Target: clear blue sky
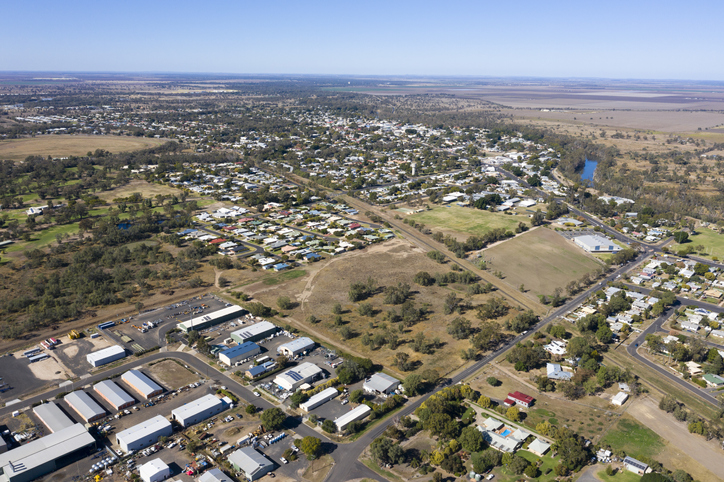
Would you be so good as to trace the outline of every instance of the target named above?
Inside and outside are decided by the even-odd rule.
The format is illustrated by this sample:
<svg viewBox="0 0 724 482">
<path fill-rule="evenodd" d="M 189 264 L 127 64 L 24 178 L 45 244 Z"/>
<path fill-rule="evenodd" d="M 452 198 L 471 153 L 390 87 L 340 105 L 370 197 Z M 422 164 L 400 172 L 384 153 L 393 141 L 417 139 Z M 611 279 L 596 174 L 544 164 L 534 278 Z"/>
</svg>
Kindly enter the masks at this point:
<svg viewBox="0 0 724 482">
<path fill-rule="evenodd" d="M 5 0 L 2 4 L 2 27 L 0 31 L 0 70 L 182 72 L 265 74 L 438 75 L 574 77 L 724 80 L 724 3 L 720 0 L 683 2 L 638 0 L 574 1 L 542 0 L 456 1 L 263 1 L 109 1 Z"/>
</svg>

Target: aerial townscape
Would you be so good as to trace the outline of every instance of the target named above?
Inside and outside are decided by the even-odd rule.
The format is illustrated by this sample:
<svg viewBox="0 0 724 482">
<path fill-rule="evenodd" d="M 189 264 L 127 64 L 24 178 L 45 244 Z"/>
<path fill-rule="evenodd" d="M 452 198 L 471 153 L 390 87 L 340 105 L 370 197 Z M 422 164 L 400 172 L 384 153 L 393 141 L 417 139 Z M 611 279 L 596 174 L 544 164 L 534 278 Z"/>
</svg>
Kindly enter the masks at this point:
<svg viewBox="0 0 724 482">
<path fill-rule="evenodd" d="M 434 481 L 703 482 L 724 480 L 724 71 L 714 55 L 671 65 L 659 57 L 672 41 L 653 24 L 631 25 L 599 6 L 572 12 L 559 5 L 546 7 L 570 22 L 612 26 L 637 49 L 645 45 L 631 33 L 640 27 L 662 45 L 644 57 L 619 50 L 621 38 L 566 45 L 539 35 L 552 14 L 535 2 L 490 8 L 464 1 L 464 10 L 439 12 L 433 4 L 376 6 L 374 14 L 344 5 L 286 5 L 283 14 L 266 5 L 180 5 L 175 9 L 131 1 L 127 12 L 117 5 L 11 5 L 8 18 L 33 18 L 32 39 L 17 25 L 0 33 L 3 55 L 0 74 L 0 482 L 57 482 Z M 700 23 L 681 49 L 715 48 L 723 6 L 711 3 L 709 19 L 687 11 L 661 20 L 671 25 Z M 490 26 L 484 40 L 469 33 L 486 14 L 518 20 L 519 9 L 530 10 L 517 24 L 520 38 L 508 27 Z M 310 30 L 320 21 L 334 25 L 324 40 Z M 638 19 L 649 15 L 645 8 L 615 1 Z"/>
</svg>

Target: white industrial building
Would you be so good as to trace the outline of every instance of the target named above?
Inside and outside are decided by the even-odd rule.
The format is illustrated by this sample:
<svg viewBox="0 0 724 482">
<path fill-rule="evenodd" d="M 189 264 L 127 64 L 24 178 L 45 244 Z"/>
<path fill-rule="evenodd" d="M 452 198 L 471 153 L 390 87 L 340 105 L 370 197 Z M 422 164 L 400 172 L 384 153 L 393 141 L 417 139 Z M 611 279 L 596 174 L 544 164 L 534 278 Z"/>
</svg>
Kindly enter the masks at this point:
<svg viewBox="0 0 724 482">
<path fill-rule="evenodd" d="M 615 405 L 620 406 L 624 404 L 627 400 L 629 396 L 624 392 L 618 392 L 612 399 L 612 404 Z"/>
<path fill-rule="evenodd" d="M 232 453 L 228 458 L 229 463 L 238 471 L 243 472 L 246 478 L 250 481 L 254 481 L 262 477 L 274 468 L 274 463 L 263 455 L 251 447 L 244 447 Z"/>
<path fill-rule="evenodd" d="M 293 368 L 291 368 L 277 375 L 274 380 L 274 384 L 285 390 L 294 391 L 299 387 L 304 384 L 312 381 L 323 372 L 316 364 L 305 362 Z"/>
<path fill-rule="evenodd" d="M 217 468 L 213 468 L 206 471 L 198 478 L 199 482 L 232 482 L 232 479 L 219 469 Z"/>
<path fill-rule="evenodd" d="M 75 424 L 54 402 L 44 403 L 33 408 L 33 412 L 50 431 L 52 433 L 58 432 Z"/>
<path fill-rule="evenodd" d="M 314 409 L 339 395 L 339 391 L 335 387 L 330 387 L 315 395 L 305 402 L 300 404 L 299 407 L 306 412 Z"/>
<path fill-rule="evenodd" d="M 261 348 L 256 343 L 249 341 L 219 352 L 218 356 L 220 361 L 228 366 L 231 366 L 238 362 L 261 353 Z"/>
<path fill-rule="evenodd" d="M 622 248 L 609 239 L 596 235 L 586 235 L 573 238 L 574 243 L 583 249 L 588 252 L 617 252 L 622 250 Z"/>
<path fill-rule="evenodd" d="M 125 349 L 119 345 L 116 345 L 91 353 L 87 355 L 87 360 L 94 368 L 124 358 L 126 355 Z"/>
<path fill-rule="evenodd" d="M 74 391 L 65 396 L 64 400 L 86 423 L 90 423 L 104 417 L 107 412 L 84 391 Z"/>
<path fill-rule="evenodd" d="M 71 426 L 54 433 L 27 443 L 0 455 L 0 482 L 29 482 L 49 473 L 57 470 L 87 455 L 89 449 L 95 448 L 96 442 L 82 424 L 75 424 Z"/>
<path fill-rule="evenodd" d="M 180 423 L 184 428 L 188 427 L 222 412 L 228 408 L 230 404 L 212 394 L 208 394 L 198 399 L 183 405 L 171 411 L 172 418 Z"/>
<path fill-rule="evenodd" d="M 240 344 L 250 341 L 258 341 L 268 337 L 280 330 L 277 326 L 267 321 L 262 321 L 249 326 L 248 326 L 236 331 L 232 332 L 230 336 L 235 341 Z"/>
<path fill-rule="evenodd" d="M 169 466 L 159 458 L 157 458 L 140 466 L 139 471 L 139 475 L 143 482 L 158 482 L 164 480 L 170 476 L 171 472 Z"/>
<path fill-rule="evenodd" d="M 189 321 L 177 324 L 177 327 L 185 333 L 187 333 L 192 330 L 199 331 L 241 316 L 247 311 L 237 305 L 233 305 L 208 314 L 204 314 Z"/>
<path fill-rule="evenodd" d="M 159 394 L 163 393 L 163 388 L 156 383 L 139 370 L 132 369 L 126 372 L 121 376 L 121 379 L 138 394 L 145 399 L 148 399 Z"/>
<path fill-rule="evenodd" d="M 379 394 L 389 394 L 394 392 L 400 384 L 400 381 L 389 375 L 380 372 L 373 375 L 362 385 L 365 392 Z"/>
<path fill-rule="evenodd" d="M 173 431 L 171 423 L 164 417 L 159 415 L 146 421 L 140 423 L 116 434 L 116 439 L 121 449 L 125 452 L 129 452 L 133 450 L 138 450 L 157 443 L 159 437 L 172 435 Z"/>
<path fill-rule="evenodd" d="M 105 380 L 94 385 L 93 389 L 99 396 L 113 407 L 117 411 L 133 405 L 136 403 L 134 399 L 114 382 L 110 380 Z"/>
<path fill-rule="evenodd" d="M 361 404 L 355 408 L 344 415 L 338 418 L 334 421 L 339 431 L 344 431 L 349 424 L 355 421 L 360 420 L 364 418 L 371 412 L 371 408 L 365 404 Z"/>
<path fill-rule="evenodd" d="M 289 357 L 293 357 L 313 349 L 315 346 L 315 342 L 311 339 L 307 337 L 301 337 L 285 344 L 281 345 L 277 348 L 277 353 Z"/>
</svg>

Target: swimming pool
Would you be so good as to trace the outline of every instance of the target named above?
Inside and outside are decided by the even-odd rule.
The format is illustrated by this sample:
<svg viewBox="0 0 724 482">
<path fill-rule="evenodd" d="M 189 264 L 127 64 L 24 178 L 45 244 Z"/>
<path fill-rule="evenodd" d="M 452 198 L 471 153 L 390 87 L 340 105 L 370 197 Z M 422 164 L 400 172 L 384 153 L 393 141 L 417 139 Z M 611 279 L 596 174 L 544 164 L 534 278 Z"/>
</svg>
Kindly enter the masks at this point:
<svg viewBox="0 0 724 482">
<path fill-rule="evenodd" d="M 504 437 L 506 437 L 512 433 L 512 431 L 511 430 L 506 428 L 501 434 Z"/>
</svg>

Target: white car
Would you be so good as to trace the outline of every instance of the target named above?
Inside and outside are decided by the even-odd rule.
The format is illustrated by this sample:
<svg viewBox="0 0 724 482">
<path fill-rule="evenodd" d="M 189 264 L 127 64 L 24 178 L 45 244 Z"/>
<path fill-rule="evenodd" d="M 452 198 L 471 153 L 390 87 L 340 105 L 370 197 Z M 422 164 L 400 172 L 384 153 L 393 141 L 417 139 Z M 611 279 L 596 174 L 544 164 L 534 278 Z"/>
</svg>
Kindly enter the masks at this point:
<svg viewBox="0 0 724 482">
<path fill-rule="evenodd" d="M 260 397 L 260 393 L 255 391 L 256 392 L 253 392 L 255 396 Z"/>
<path fill-rule="evenodd" d="M 347 399 L 343 399 L 345 400 L 342 400 L 341 404 L 343 405 L 347 404 L 349 400 Z"/>
<path fill-rule="evenodd" d="M 486 480 L 491 480 L 496 476 L 493 474 L 489 474 L 486 478 Z"/>
<path fill-rule="evenodd" d="M 287 464 L 289 462 L 283 457 L 280 458 L 280 459 L 283 464 Z"/>
</svg>

